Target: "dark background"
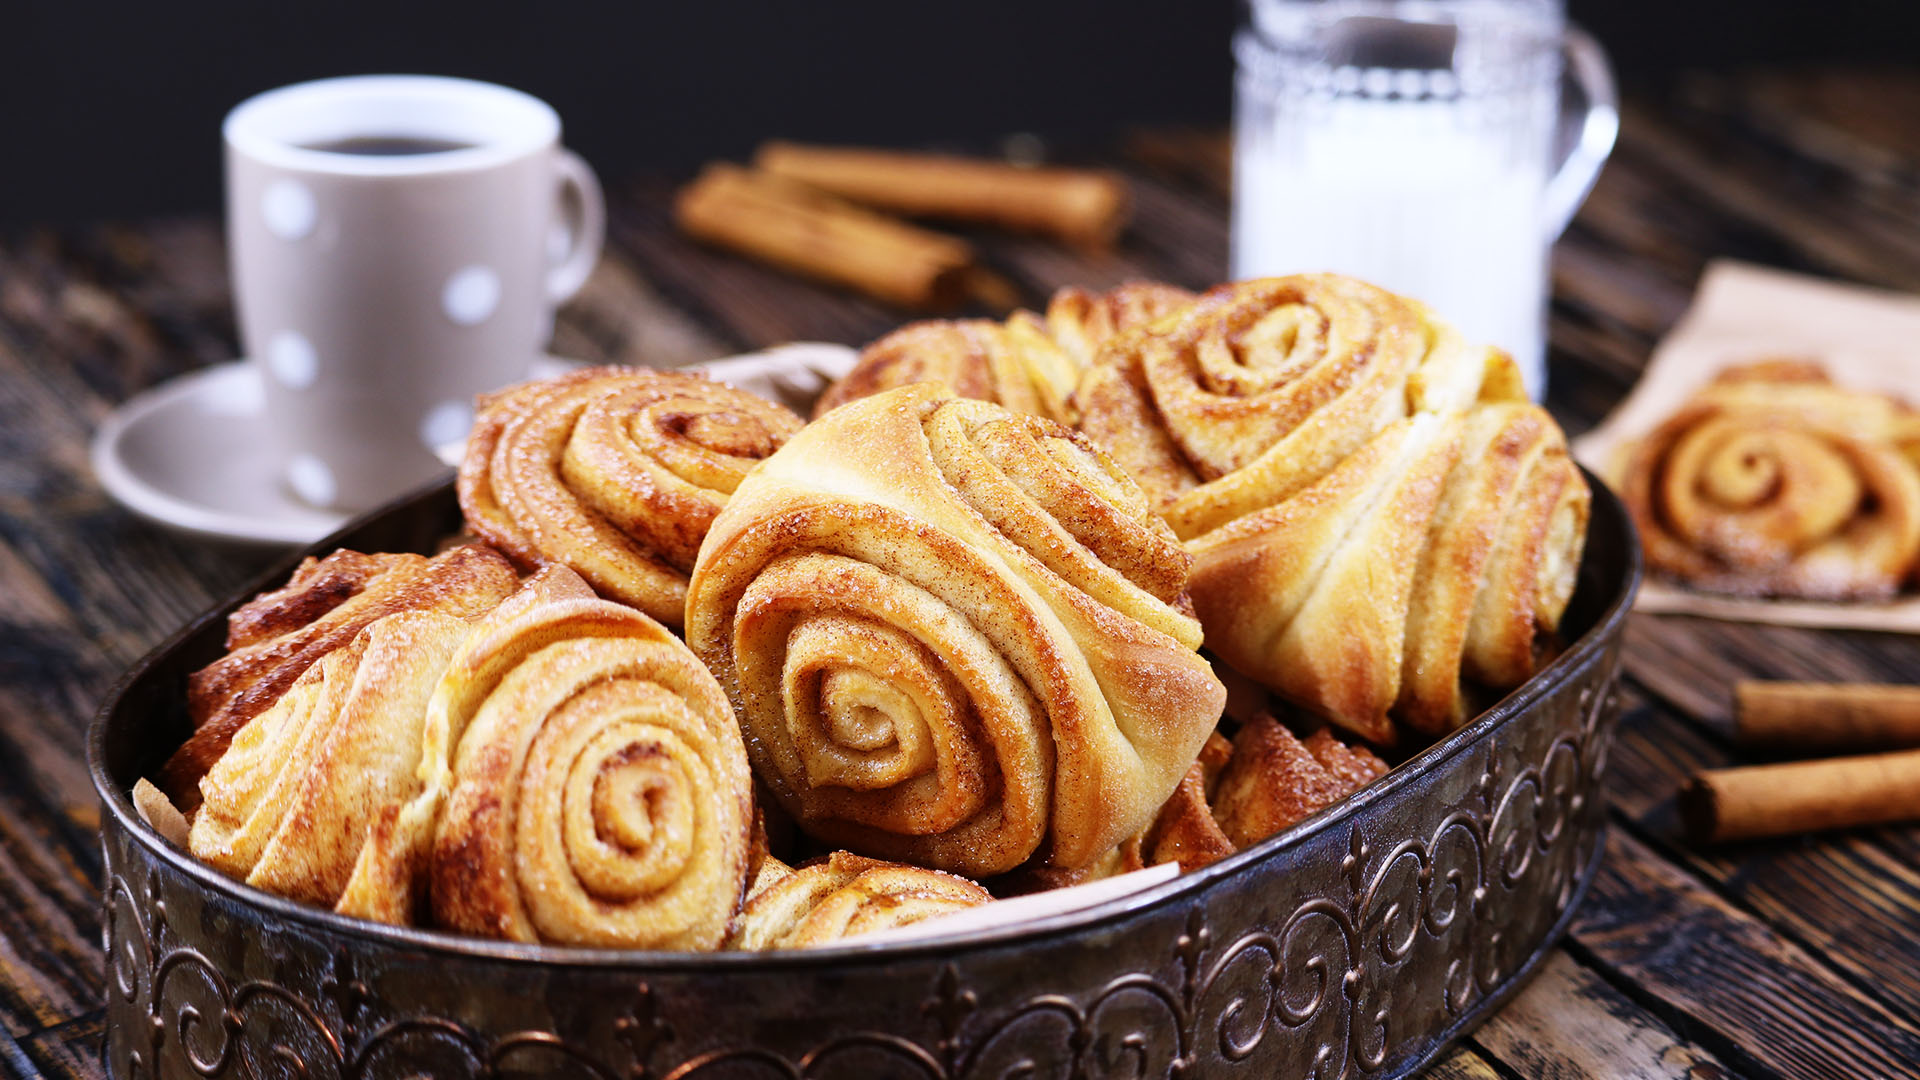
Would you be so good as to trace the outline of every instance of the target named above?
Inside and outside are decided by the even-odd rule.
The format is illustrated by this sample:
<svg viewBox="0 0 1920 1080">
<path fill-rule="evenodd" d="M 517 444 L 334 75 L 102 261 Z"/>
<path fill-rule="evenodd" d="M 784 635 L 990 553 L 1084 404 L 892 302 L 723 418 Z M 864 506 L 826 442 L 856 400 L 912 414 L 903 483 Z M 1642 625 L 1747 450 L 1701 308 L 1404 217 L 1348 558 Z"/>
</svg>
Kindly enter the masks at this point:
<svg viewBox="0 0 1920 1080">
<path fill-rule="evenodd" d="M 226 109 L 249 94 L 285 83 L 338 74 L 399 71 L 461 75 L 516 85 L 552 102 L 565 120 L 568 141 L 608 177 L 646 168 L 683 168 L 711 156 L 742 156 L 763 137 L 990 147 L 1007 132 L 1036 131 L 1069 148 L 1139 124 L 1226 124 L 1231 98 L 1230 35 L 1244 12 L 1238 1 L 980 0 L 965 4 L 862 0 L 816 3 L 480 3 L 473 0 L 339 0 L 326 4 L 252 0 L 119 3 L 3 0 L 0 20 L 0 225 L 215 210 L 220 200 L 219 122 Z M 1910 65 L 1920 59 L 1920 3 L 1913 0 L 1570 0 L 1571 13 L 1607 45 L 1628 88 L 1691 70 L 1782 64 Z"/>
</svg>

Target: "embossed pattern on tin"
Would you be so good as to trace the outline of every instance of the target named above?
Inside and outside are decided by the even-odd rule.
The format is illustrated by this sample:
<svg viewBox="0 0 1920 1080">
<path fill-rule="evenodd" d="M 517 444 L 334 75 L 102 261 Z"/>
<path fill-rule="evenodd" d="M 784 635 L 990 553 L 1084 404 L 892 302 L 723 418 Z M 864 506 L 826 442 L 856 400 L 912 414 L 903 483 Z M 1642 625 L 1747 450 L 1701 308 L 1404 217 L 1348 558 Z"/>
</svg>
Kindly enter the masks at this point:
<svg viewBox="0 0 1920 1080">
<path fill-rule="evenodd" d="M 368 925 L 296 905 L 228 881 L 163 843 L 134 816 L 124 789 L 178 727 L 157 713 L 217 628 L 217 611 L 151 656 L 113 694 L 91 733 L 94 774 L 104 802 L 109 1073 L 131 1076 L 476 1076 L 548 1071 L 637 1080 L 712 1080 L 721 1076 L 974 1078 L 1011 1076 L 1407 1076 L 1512 994 L 1565 925 L 1599 858 L 1603 821 L 1599 787 L 1618 703 L 1612 694 L 1625 609 L 1638 576 L 1637 547 L 1616 501 L 1597 493 L 1587 565 L 1567 623 L 1576 640 L 1548 670 L 1489 712 L 1355 797 L 1215 866 L 1099 909 L 926 946 L 842 947 L 783 955 L 602 952 L 509 945 Z M 403 501 L 326 543 L 423 543 L 454 517 L 444 486 Z"/>
</svg>

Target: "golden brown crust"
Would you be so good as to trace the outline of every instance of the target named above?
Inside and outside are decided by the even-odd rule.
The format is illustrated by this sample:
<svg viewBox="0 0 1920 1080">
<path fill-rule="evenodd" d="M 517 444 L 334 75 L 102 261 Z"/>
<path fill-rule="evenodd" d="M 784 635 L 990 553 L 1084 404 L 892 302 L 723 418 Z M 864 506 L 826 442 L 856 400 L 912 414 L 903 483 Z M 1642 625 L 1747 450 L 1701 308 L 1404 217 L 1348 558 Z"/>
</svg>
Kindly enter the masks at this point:
<svg viewBox="0 0 1920 1080">
<path fill-rule="evenodd" d="M 950 395 L 996 403 L 1019 412 L 1070 424 L 1074 420 L 1070 398 L 1088 362 L 1111 337 L 1143 325 L 1191 300 L 1193 294 L 1168 285 L 1131 281 L 1103 294 L 1071 286 L 1055 292 L 1044 318 L 1022 310 L 1001 324 L 986 320 L 935 320 L 910 324 L 868 345 L 849 373 L 826 390 L 815 406 L 815 418 L 845 403 L 905 385 L 928 381 L 943 386 Z"/>
<path fill-rule="evenodd" d="M 1341 742 L 1330 727 L 1319 727 L 1303 739 L 1302 744 L 1321 766 L 1350 792 L 1364 786 L 1389 771 L 1388 765 L 1363 744 Z"/>
<path fill-rule="evenodd" d="M 1143 838 L 1143 861 L 1150 864 L 1177 862 L 1184 873 L 1209 865 L 1233 853 L 1236 849 L 1213 815 L 1207 796 L 1207 770 L 1197 761 L 1168 800 Z"/>
<path fill-rule="evenodd" d="M 418 555 L 364 554 L 345 550 L 303 562 L 285 586 L 248 602 L 230 616 L 229 654 L 189 677 L 189 709 L 197 729 L 160 770 L 154 780 L 180 807 L 191 809 L 199 802 L 198 781 L 224 752 L 237 730 L 270 706 L 320 658 L 349 642 L 373 621 L 400 611 L 426 610 L 466 619 L 489 610 L 516 587 L 517 574 L 498 553 L 482 545 L 461 545 L 430 559 Z"/>
<path fill-rule="evenodd" d="M 434 786 L 446 792 L 431 846 L 431 890 L 434 919 L 445 927 L 488 937 L 610 947 L 712 949 L 723 939 L 746 884 L 752 820 L 751 778 L 733 714 L 712 676 L 665 627 L 628 607 L 591 597 L 570 571 L 553 566 L 481 624 L 444 678 L 427 712 L 432 742 L 457 749 Z"/>
<path fill-rule="evenodd" d="M 1047 335 L 1072 358 L 1078 371 L 1086 369 L 1111 339 L 1146 326 L 1193 301 L 1196 295 L 1187 290 L 1157 282 L 1131 281 L 1103 293 L 1074 286 L 1062 287 L 1051 296 L 1044 319 Z"/>
<path fill-rule="evenodd" d="M 1111 855 L 1084 870 L 1070 872 L 1046 869 L 1021 872 L 1012 891 L 1021 892 L 1072 885 L 1158 864 L 1178 863 L 1182 874 L 1213 864 L 1240 849 L 1225 833 L 1214 809 L 1222 776 L 1235 755 L 1235 744 L 1217 732 L 1210 734 L 1193 765 L 1145 832 L 1120 846 Z M 1324 769 L 1344 796 L 1388 771 L 1385 763 L 1363 746 L 1343 743 L 1324 726 L 1300 742 L 1303 748 Z M 1246 738 L 1253 749 L 1241 752 L 1242 763 L 1229 804 L 1234 816 L 1248 815 L 1245 803 L 1273 797 L 1262 787 L 1251 784 L 1247 777 L 1261 771 L 1246 764 L 1248 757 L 1258 757 L 1267 743 L 1292 737 L 1258 730 Z M 1264 712 L 1255 720 L 1255 727 L 1272 722 Z M 1315 779 L 1306 786 L 1313 790 L 1323 787 Z M 1283 777 L 1273 783 L 1290 783 Z"/>
<path fill-rule="evenodd" d="M 188 846 L 195 855 L 227 874 L 269 892 L 380 921 L 405 925 L 413 918 L 419 849 L 401 850 L 391 825 L 400 808 L 418 792 L 422 724 L 428 701 L 453 655 L 472 627 L 468 621 L 429 611 L 402 611 L 371 622 L 347 645 L 328 653 L 270 708 L 248 721 L 199 785 L 204 799 L 192 823 Z M 379 884 L 365 879 L 374 864 L 387 868 Z"/>
<path fill-rule="evenodd" d="M 1573 591 L 1592 495 L 1569 456 L 1562 432 L 1544 410 L 1525 404 L 1487 404 L 1469 411 L 1461 421 L 1462 448 L 1433 515 L 1408 608 L 1405 653 L 1394 716 L 1422 733 L 1437 735 L 1461 725 L 1472 713 L 1462 675 L 1498 690 L 1522 683 L 1536 669 L 1538 632 L 1555 630 Z"/>
<path fill-rule="evenodd" d="M 934 383 L 952 395 L 996 403 L 1022 413 L 1061 419 L 1050 407 L 1045 391 L 1053 370 L 1071 363 L 1057 347 L 1025 319 L 1006 324 L 977 320 L 932 320 L 910 324 L 865 347 L 851 372 L 828 388 L 815 405 L 816 419 L 842 404 L 901 386 L 922 383 Z"/>
<path fill-rule="evenodd" d="M 1201 769 L 1206 792 L 1210 799 L 1217 784 L 1219 776 L 1231 758 L 1232 742 L 1217 730 L 1209 735 L 1196 758 L 1196 763 Z"/>
<path fill-rule="evenodd" d="M 1185 557 L 1130 482 L 1083 441 L 1054 425 L 976 401 L 943 400 L 938 389 L 923 384 L 851 404 L 812 424 L 749 478 L 717 521 L 689 586 L 688 640 L 733 696 L 760 777 L 801 828 L 830 844 L 978 876 L 1006 872 L 1035 855 L 1058 867 L 1082 867 L 1144 827 L 1174 787 L 1219 714 L 1225 692 L 1195 650 L 1199 626 L 1180 609 Z"/>
<path fill-rule="evenodd" d="M 1458 437 L 1445 419 L 1427 415 L 1395 423 L 1298 496 L 1238 520 L 1195 541 L 1194 601 L 1208 632 L 1208 646 L 1230 665 L 1363 737 L 1384 743 L 1393 737 L 1388 713 L 1399 691 L 1406 615 L 1416 567 L 1427 538 L 1427 525 L 1458 450 Z"/>
<path fill-rule="evenodd" d="M 1800 385 L 1832 387 L 1836 385 L 1825 367 L 1816 361 L 1803 358 L 1775 357 L 1727 367 L 1718 372 L 1710 382 L 1714 387 L 1731 387 L 1745 383 L 1756 383 L 1772 386 Z"/>
<path fill-rule="evenodd" d="M 686 575 L 712 520 L 747 470 L 791 437 L 802 422 L 782 407 L 695 374 L 602 366 L 508 389 L 483 400 L 457 481 L 460 501 L 470 527 L 528 570 L 551 561 L 575 569 L 602 595 L 631 605 L 674 627 L 681 622 Z"/>
<path fill-rule="evenodd" d="M 1834 386 L 1817 364 L 1776 361 L 1727 370 L 1629 451 L 1620 489 L 1641 533 L 1648 562 L 1656 570 L 1698 588 L 1733 594 L 1844 601 L 1883 599 L 1896 593 L 1920 559 L 1920 470 L 1906 449 L 1920 425 L 1906 405 L 1884 395 L 1848 391 Z"/>
<path fill-rule="evenodd" d="M 1218 287 L 1143 328 L 1111 339 L 1082 377 L 1073 399 L 1082 429 L 1141 484 L 1180 537 L 1190 538 L 1287 497 L 1319 478 L 1388 424 L 1413 412 L 1459 409 L 1483 396 L 1513 394 L 1517 385 L 1505 354 L 1469 346 L 1425 307 L 1350 278 L 1325 274 L 1263 279 Z"/>
<path fill-rule="evenodd" d="M 1342 743 L 1323 727 L 1304 742 L 1270 715 L 1263 715 L 1244 725 L 1233 741 L 1232 756 L 1219 778 L 1212 808 L 1222 833 L 1236 849 L 1247 847 L 1307 817 L 1358 789 L 1387 771 L 1386 765 L 1364 748 Z"/>
<path fill-rule="evenodd" d="M 740 950 L 797 949 L 827 945 L 864 934 L 910 925 L 930 918 L 992 902 L 986 889 L 961 877 L 924 868 L 865 858 L 841 851 L 788 871 L 774 861 L 742 910 L 725 947 Z"/>
<path fill-rule="evenodd" d="M 1584 539 L 1590 492 L 1569 457 L 1559 428 L 1536 405 L 1492 403 L 1443 414 L 1422 414 L 1394 422 L 1316 482 L 1285 500 L 1192 540 L 1194 600 L 1213 650 L 1231 665 L 1321 716 L 1375 743 L 1393 741 L 1396 719 L 1431 735 L 1463 723 L 1469 712 L 1462 676 L 1499 690 L 1517 685 L 1535 670 L 1538 634 L 1555 629 L 1571 593 Z"/>
</svg>

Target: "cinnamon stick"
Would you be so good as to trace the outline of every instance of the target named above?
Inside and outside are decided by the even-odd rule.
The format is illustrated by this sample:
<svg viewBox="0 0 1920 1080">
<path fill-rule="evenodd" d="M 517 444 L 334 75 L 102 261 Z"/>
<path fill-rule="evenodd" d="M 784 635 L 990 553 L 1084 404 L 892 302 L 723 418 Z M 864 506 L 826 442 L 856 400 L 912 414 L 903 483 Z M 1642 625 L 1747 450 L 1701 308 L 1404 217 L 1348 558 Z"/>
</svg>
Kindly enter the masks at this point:
<svg viewBox="0 0 1920 1080">
<path fill-rule="evenodd" d="M 853 201 L 902 214 L 981 223 L 1051 236 L 1082 247 L 1103 247 L 1111 243 L 1125 223 L 1129 208 L 1128 189 L 1118 177 L 1098 171 L 1057 168 L 1028 168 L 987 160 L 917 153 L 768 142 L 757 151 L 755 163 L 760 169 L 826 190 Z"/>
<path fill-rule="evenodd" d="M 725 163 L 714 163 L 678 194 L 674 207 L 678 226 L 698 239 L 907 308 L 939 311 L 956 308 L 979 287 L 971 248 L 962 240 L 921 229 L 866 210 L 793 181 Z"/>
<path fill-rule="evenodd" d="M 1819 830 L 1881 824 L 1920 818 L 1920 749 L 1881 754 L 1704 771 L 1696 774 L 1681 793 L 1680 810 L 1696 840 L 1718 842 L 1797 834 Z"/>
<path fill-rule="evenodd" d="M 1920 746 L 1920 686 L 1743 681 L 1734 686 L 1734 719 L 1737 740 L 1747 744 L 1802 752 L 1879 750 Z"/>
</svg>

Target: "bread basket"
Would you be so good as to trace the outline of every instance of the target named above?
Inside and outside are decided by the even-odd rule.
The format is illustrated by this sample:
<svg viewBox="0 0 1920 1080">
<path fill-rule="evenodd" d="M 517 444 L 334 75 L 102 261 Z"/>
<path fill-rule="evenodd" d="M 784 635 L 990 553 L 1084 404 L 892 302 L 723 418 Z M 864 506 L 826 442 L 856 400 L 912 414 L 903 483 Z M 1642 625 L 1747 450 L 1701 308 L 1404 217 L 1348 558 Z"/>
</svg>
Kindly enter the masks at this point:
<svg viewBox="0 0 1920 1080">
<path fill-rule="evenodd" d="M 1564 929 L 1602 856 L 1602 778 L 1617 705 L 1613 691 L 1625 618 L 1640 574 L 1639 546 L 1621 504 L 1596 481 L 1585 559 L 1564 623 L 1565 653 L 1485 713 L 1354 796 L 1218 864 L 1091 908 L 925 942 L 850 944 L 799 952 L 686 954 L 527 946 L 361 922 L 279 898 L 230 880 L 164 841 L 136 813 L 127 792 L 186 735 L 185 676 L 221 654 L 227 612 L 290 572 L 279 566 L 163 643 L 115 686 L 89 730 L 89 764 L 102 805 L 108 1073 L 115 1077 L 365 1077 L 557 1075 L 654 1080 L 778 1077 L 1399 1077 L 1415 1072 L 1515 993 Z M 308 550 L 426 551 L 461 524 L 451 482 L 442 482 L 361 518 Z"/>
</svg>

